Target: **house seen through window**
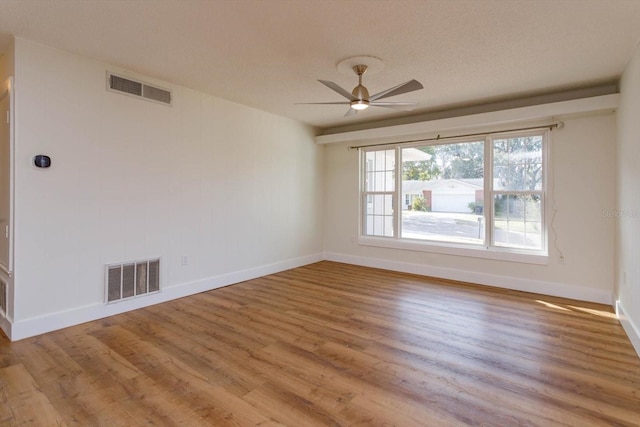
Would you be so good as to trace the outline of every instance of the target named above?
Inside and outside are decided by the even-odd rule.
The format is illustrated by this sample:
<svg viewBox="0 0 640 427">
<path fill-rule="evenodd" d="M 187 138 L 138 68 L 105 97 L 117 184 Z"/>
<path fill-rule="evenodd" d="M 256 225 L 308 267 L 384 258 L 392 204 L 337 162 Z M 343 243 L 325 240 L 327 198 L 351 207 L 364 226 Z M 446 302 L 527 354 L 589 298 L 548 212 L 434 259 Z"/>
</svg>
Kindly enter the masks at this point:
<svg viewBox="0 0 640 427">
<path fill-rule="evenodd" d="M 361 235 L 428 244 L 458 245 L 508 251 L 546 252 L 546 232 L 544 219 L 546 131 L 528 133 L 490 136 L 444 143 L 386 146 L 382 149 L 374 148 L 363 149 L 362 224 Z"/>
</svg>

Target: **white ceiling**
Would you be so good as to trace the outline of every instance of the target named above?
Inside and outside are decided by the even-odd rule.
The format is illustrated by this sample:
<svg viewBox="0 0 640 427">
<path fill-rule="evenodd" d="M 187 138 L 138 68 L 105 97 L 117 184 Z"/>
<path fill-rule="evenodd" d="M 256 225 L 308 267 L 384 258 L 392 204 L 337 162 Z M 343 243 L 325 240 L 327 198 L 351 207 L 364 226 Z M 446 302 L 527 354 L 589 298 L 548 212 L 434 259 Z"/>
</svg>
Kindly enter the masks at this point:
<svg viewBox="0 0 640 427">
<path fill-rule="evenodd" d="M 330 127 L 397 116 L 406 113 L 370 108 L 354 117 L 343 118 L 347 107 L 300 105 L 296 102 L 341 101 L 341 97 L 315 80 L 332 80 L 350 91 L 358 80 L 338 72 L 335 65 L 341 60 L 354 55 L 373 55 L 385 61 L 384 71 L 364 78 L 371 94 L 414 78 L 424 84 L 424 90 L 387 99 L 420 103 L 415 113 L 615 82 L 640 39 L 640 0 L 253 0 L 0 0 L 0 52 L 5 50 L 11 34 L 124 67 L 137 72 L 320 127 Z"/>
</svg>

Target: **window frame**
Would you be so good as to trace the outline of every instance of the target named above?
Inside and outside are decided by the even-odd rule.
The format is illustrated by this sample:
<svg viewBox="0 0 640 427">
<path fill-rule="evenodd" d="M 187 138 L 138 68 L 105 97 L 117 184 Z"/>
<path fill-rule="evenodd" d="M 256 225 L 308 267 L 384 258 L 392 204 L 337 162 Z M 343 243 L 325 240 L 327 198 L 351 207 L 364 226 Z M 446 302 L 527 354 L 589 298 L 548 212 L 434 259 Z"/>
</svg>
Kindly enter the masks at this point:
<svg viewBox="0 0 640 427">
<path fill-rule="evenodd" d="M 491 206 L 490 218 L 485 226 L 485 236 L 488 236 L 485 240 L 490 248 L 496 248 L 501 251 L 519 253 L 529 253 L 544 256 L 548 256 L 547 201 L 549 200 L 548 187 L 549 172 L 550 131 L 546 129 L 534 130 L 496 133 L 488 135 L 485 144 L 485 156 L 490 150 L 489 168 L 490 178 L 490 192 L 485 191 L 485 206 Z M 538 135 L 542 137 L 541 160 L 543 166 L 541 179 L 542 183 L 540 190 L 497 190 L 493 188 L 494 160 L 494 156 L 493 143 L 495 139 L 524 138 Z M 541 196 L 541 216 L 540 220 L 541 226 L 541 249 L 537 250 L 496 245 L 493 225 L 496 218 L 495 205 L 494 200 L 496 195 L 530 195 L 536 194 Z M 485 188 L 487 184 L 486 173 L 485 175 Z M 492 233 L 490 235 L 486 234 L 488 232 Z"/>
<path fill-rule="evenodd" d="M 367 181 L 367 173 L 368 169 L 366 156 L 366 152 L 387 151 L 395 150 L 394 145 L 388 148 L 380 147 L 375 150 L 369 150 L 361 153 L 360 179 L 361 181 L 359 188 L 360 196 L 360 207 L 359 236 L 370 236 L 365 234 L 366 230 L 366 221 L 365 219 L 368 214 L 367 207 L 369 197 L 382 196 L 391 196 L 392 199 L 391 204 L 393 210 L 392 217 L 392 230 L 395 235 L 397 229 L 396 220 L 397 191 L 398 187 L 397 176 L 397 151 L 394 158 L 393 172 L 394 174 L 394 189 L 390 191 L 370 191 L 365 188 Z M 391 238 L 388 236 L 376 236 L 374 237 Z M 373 170 L 372 173 L 379 173 L 379 170 Z M 388 169 L 384 169 L 382 172 L 388 171 Z M 387 227 L 383 223 L 383 228 Z M 373 216 L 376 216 L 374 211 Z"/>
<path fill-rule="evenodd" d="M 546 265 L 548 262 L 549 206 L 552 199 L 550 182 L 551 178 L 551 133 L 548 128 L 542 128 L 523 131 L 496 132 L 472 137 L 452 138 L 446 141 L 438 140 L 425 142 L 397 143 L 360 148 L 360 201 L 358 245 L 370 246 L 453 255 Z M 483 202 L 484 239 L 482 244 L 449 242 L 402 238 L 402 206 L 404 202 L 402 195 L 402 149 L 418 147 L 455 144 L 480 141 L 484 143 L 483 175 L 484 179 Z M 542 139 L 542 185 L 540 190 L 530 191 L 515 191 L 497 190 L 493 188 L 494 159 L 493 140 L 540 135 Z M 529 194 L 534 193 L 541 195 L 541 250 L 496 245 L 494 239 L 494 223 L 496 216 L 494 199 L 496 194 L 513 193 Z M 384 150 L 395 149 L 395 187 L 393 192 L 393 236 L 386 237 L 366 235 L 365 200 L 364 194 L 365 176 L 364 160 L 367 152 Z"/>
</svg>

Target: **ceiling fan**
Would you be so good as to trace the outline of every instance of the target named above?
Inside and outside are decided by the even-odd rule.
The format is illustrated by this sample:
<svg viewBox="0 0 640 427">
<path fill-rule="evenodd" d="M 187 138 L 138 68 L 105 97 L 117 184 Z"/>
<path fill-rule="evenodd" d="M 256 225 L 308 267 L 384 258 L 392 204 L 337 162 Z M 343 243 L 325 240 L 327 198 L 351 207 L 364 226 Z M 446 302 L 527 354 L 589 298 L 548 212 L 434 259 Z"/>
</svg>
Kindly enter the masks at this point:
<svg viewBox="0 0 640 427">
<path fill-rule="evenodd" d="M 353 66 L 352 69 L 358 77 L 358 85 L 350 92 L 344 89 L 334 82 L 322 80 L 318 81 L 336 92 L 346 98 L 349 101 L 333 102 L 299 103 L 302 104 L 322 104 L 327 105 L 331 104 L 346 105 L 350 107 L 344 117 L 356 114 L 358 110 L 363 110 L 371 106 L 389 108 L 410 111 L 415 107 L 416 102 L 379 101 L 378 100 L 422 89 L 424 88 L 421 83 L 414 79 L 370 96 L 368 90 L 362 83 L 362 78 L 368 69 L 368 65 L 359 64 Z"/>
</svg>

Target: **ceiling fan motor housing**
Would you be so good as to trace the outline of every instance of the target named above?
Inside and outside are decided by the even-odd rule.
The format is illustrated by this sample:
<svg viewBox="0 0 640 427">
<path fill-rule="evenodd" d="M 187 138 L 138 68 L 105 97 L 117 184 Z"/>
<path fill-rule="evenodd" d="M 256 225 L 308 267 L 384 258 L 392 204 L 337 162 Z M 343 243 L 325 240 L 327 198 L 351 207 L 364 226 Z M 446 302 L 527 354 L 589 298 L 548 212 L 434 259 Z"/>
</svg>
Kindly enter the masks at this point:
<svg viewBox="0 0 640 427">
<path fill-rule="evenodd" d="M 368 91 L 365 86 L 364 86 L 360 84 L 354 88 L 352 92 L 353 96 L 357 97 L 360 100 L 366 100 L 370 97 Z"/>
<path fill-rule="evenodd" d="M 357 65 L 353 67 L 354 72 L 358 75 L 358 85 L 352 90 L 352 95 L 356 97 L 360 100 L 368 100 L 369 96 L 369 93 L 366 87 L 362 85 L 362 78 L 363 74 L 367 71 L 367 65 Z"/>
</svg>

